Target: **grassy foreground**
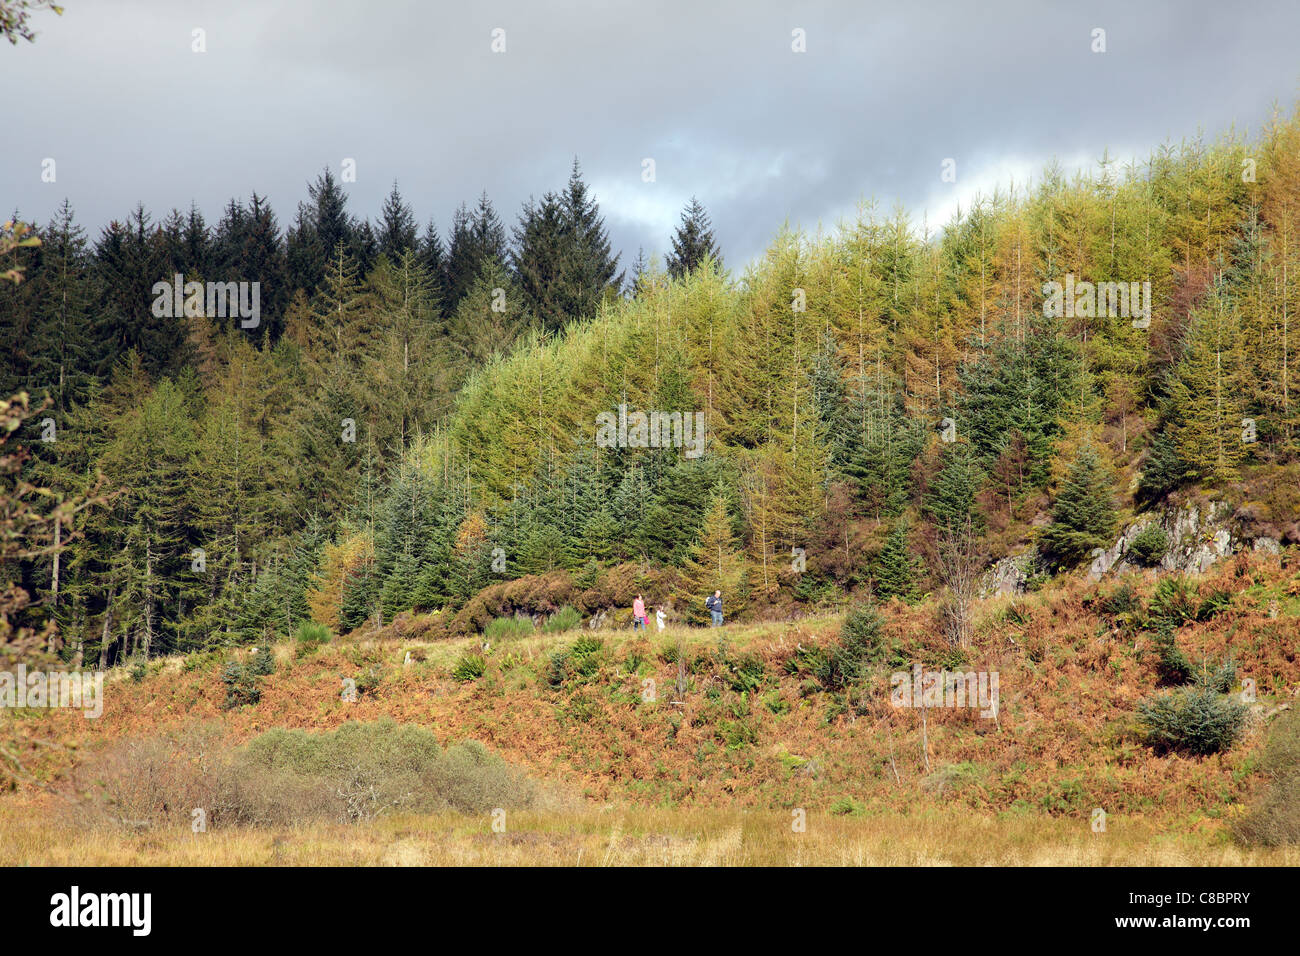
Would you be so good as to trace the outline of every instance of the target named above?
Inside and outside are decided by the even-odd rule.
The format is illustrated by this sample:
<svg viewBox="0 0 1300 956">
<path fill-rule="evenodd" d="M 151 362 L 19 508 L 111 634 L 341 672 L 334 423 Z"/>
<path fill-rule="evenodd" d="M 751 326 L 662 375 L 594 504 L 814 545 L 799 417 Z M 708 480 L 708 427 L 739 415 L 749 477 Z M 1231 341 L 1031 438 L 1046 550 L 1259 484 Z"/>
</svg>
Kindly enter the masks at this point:
<svg viewBox="0 0 1300 956">
<path fill-rule="evenodd" d="M 67 827 L 12 803 L 0 803 L 0 865 L 356 866 L 360 865 L 543 866 L 712 866 L 887 865 L 1190 866 L 1300 865 L 1300 848 L 1246 850 L 1209 831 L 1171 833 L 1155 820 L 1111 818 L 1105 833 L 1094 834 L 1081 821 L 1036 815 L 982 814 L 936 810 L 915 814 L 886 813 L 858 817 L 808 813 L 804 833 L 793 832 L 790 815 L 709 808 L 673 810 L 605 808 L 558 814 L 523 812 L 508 815 L 504 832 L 493 832 L 491 818 L 452 813 L 422 816 L 396 816 L 360 825 L 322 824 L 276 830 L 237 828 L 196 834 L 185 828 L 133 832 L 117 828 Z"/>
</svg>

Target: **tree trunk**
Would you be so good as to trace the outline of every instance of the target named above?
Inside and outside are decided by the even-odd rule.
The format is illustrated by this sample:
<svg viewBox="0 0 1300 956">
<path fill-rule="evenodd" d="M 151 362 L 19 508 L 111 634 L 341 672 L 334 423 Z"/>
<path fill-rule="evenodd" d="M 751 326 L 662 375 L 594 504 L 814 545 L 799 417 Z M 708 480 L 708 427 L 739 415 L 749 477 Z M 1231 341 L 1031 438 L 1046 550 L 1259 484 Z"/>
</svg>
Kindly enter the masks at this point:
<svg viewBox="0 0 1300 956">
<path fill-rule="evenodd" d="M 61 519 L 56 516 L 55 523 L 54 544 L 51 586 L 51 607 L 57 607 L 59 598 L 61 546 Z"/>
<path fill-rule="evenodd" d="M 99 659 L 99 669 L 104 670 L 107 665 L 107 656 L 110 645 L 110 637 L 112 621 L 112 605 L 114 594 L 110 589 L 106 605 L 101 638 L 101 645 Z"/>
</svg>

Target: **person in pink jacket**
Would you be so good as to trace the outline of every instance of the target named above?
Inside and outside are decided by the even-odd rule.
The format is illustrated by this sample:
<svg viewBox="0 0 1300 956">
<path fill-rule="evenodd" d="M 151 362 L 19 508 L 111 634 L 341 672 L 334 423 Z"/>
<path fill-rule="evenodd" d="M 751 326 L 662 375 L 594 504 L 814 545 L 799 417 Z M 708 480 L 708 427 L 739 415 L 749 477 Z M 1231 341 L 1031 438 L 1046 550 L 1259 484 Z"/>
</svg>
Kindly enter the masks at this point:
<svg viewBox="0 0 1300 956">
<path fill-rule="evenodd" d="M 647 614 L 642 594 L 638 595 L 633 604 L 634 629 L 646 629 L 647 625 Z"/>
</svg>

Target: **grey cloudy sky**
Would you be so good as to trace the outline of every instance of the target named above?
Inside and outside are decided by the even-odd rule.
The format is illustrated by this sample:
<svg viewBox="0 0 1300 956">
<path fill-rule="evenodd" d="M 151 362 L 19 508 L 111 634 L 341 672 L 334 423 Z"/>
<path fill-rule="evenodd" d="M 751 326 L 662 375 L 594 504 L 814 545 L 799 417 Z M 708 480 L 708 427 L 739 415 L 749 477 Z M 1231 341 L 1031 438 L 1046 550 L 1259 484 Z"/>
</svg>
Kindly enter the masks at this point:
<svg viewBox="0 0 1300 956">
<path fill-rule="evenodd" d="M 783 222 L 814 228 L 851 214 L 860 198 L 876 197 L 886 211 L 897 200 L 935 226 L 978 191 L 1033 175 L 1054 157 L 1067 166 L 1093 164 L 1106 148 L 1119 157 L 1145 156 L 1158 143 L 1238 128 L 1256 133 L 1276 104 L 1290 113 L 1300 74 L 1300 5 L 1291 0 L 1248 2 L 798 2 L 418 2 L 414 0 L 64 0 L 65 15 L 35 14 L 36 43 L 0 49 L 8 144 L 0 153 L 1 199 L 25 218 L 45 222 L 66 195 L 91 236 L 142 200 L 155 217 L 194 200 L 212 223 L 230 196 L 268 195 L 284 226 L 319 170 L 355 158 L 358 181 L 347 185 L 351 213 L 375 218 L 394 178 L 422 224 L 432 216 L 444 237 L 453 208 L 486 190 L 509 226 L 524 199 L 562 185 L 577 154 L 627 263 L 641 246 L 661 254 L 687 198 L 696 194 L 708 207 L 729 264 L 757 256 Z M 940 182 L 941 162 L 956 159 L 957 183 Z M 45 157 L 57 160 L 57 182 L 40 181 Z M 191 52 L 193 29 L 206 30 L 206 53 Z M 505 29 L 506 52 L 491 52 L 492 29 Z M 1106 53 L 1092 53 L 1094 27 L 1106 30 Z M 656 182 L 642 182 L 642 159 L 656 160 Z M 806 31 L 806 54 L 790 49 L 795 28 Z"/>
</svg>

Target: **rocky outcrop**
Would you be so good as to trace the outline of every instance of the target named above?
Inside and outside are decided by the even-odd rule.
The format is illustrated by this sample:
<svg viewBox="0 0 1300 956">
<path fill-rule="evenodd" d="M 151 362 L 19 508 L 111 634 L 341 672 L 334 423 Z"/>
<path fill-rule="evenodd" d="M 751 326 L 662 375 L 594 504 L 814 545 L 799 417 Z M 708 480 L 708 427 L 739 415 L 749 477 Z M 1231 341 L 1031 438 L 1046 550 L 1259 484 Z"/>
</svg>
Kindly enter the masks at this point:
<svg viewBox="0 0 1300 956">
<path fill-rule="evenodd" d="M 1129 553 L 1133 542 L 1146 529 L 1156 525 L 1167 535 L 1169 549 L 1156 566 L 1166 572 L 1203 573 L 1223 558 L 1248 547 L 1258 552 L 1277 553 L 1281 544 L 1272 537 L 1251 538 L 1233 521 L 1231 508 L 1224 502 L 1208 501 L 1166 506 L 1163 510 L 1146 515 L 1129 524 L 1111 546 L 1094 552 L 1089 574 L 1095 579 L 1107 574 L 1135 570 L 1144 566 Z"/>
<path fill-rule="evenodd" d="M 985 572 L 980 591 L 980 596 L 984 597 L 1024 593 L 1034 562 L 1033 552 L 1005 557 L 997 561 Z"/>
<path fill-rule="evenodd" d="M 1105 575 L 1145 568 L 1130 551 L 1134 542 L 1148 527 L 1157 526 L 1164 532 L 1169 542 L 1168 550 L 1155 566 L 1159 571 L 1181 573 L 1203 573 L 1223 558 L 1244 549 L 1266 554 L 1278 554 L 1283 542 L 1271 536 L 1252 536 L 1248 530 L 1251 523 L 1242 521 L 1225 502 L 1201 501 L 1167 506 L 1160 510 L 1143 515 L 1129 524 L 1109 547 L 1094 551 L 1089 568 L 1092 579 L 1098 579 Z M 980 591 L 982 597 L 1024 593 L 1031 577 L 1042 572 L 1036 552 L 1032 550 L 998 560 L 985 572 Z"/>
</svg>

